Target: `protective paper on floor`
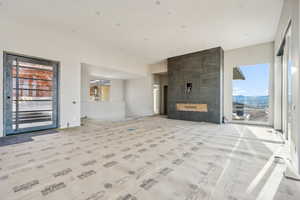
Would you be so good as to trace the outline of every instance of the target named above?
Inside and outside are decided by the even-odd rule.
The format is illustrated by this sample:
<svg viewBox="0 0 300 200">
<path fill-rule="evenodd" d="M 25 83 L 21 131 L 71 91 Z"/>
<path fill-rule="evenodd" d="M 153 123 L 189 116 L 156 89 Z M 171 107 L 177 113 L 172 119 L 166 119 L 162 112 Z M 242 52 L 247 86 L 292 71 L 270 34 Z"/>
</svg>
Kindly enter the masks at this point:
<svg viewBox="0 0 300 200">
<path fill-rule="evenodd" d="M 105 199 L 130 200 L 164 200 L 241 199 L 254 199 L 259 191 L 254 190 L 252 194 L 245 194 L 246 189 L 257 173 L 273 153 L 248 130 L 239 131 L 232 125 L 218 125 L 203 123 L 172 120 L 158 117 L 150 117 L 142 119 L 120 122 L 107 123 L 88 121 L 85 126 L 43 135 L 22 135 L 0 140 L 0 192 L 2 200 L 18 199 L 23 200 L 48 199 L 63 200 L 67 199 L 78 200 L 101 200 Z"/>
</svg>

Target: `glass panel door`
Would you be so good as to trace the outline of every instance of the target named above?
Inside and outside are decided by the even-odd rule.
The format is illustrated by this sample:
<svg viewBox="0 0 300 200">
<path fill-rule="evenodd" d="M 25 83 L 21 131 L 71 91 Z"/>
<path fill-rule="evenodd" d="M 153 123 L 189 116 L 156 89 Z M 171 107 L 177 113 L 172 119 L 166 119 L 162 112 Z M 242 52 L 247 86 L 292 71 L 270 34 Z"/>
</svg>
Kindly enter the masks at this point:
<svg viewBox="0 0 300 200">
<path fill-rule="evenodd" d="M 57 83 L 58 63 L 50 61 L 30 58 L 8 54 L 5 54 L 5 79 L 4 77 L 5 86 L 4 97 L 5 101 L 4 118 L 6 135 L 30 131 L 40 130 L 57 127 L 58 118 L 57 111 L 58 113 L 57 96 Z"/>
</svg>

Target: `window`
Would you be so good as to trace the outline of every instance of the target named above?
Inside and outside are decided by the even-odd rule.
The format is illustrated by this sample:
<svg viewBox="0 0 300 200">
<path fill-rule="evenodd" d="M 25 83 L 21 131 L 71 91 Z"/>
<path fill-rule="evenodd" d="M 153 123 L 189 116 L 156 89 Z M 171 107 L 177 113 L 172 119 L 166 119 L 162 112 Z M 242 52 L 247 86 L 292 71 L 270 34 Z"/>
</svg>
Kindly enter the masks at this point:
<svg viewBox="0 0 300 200">
<path fill-rule="evenodd" d="M 258 65 L 247 66 L 243 66 L 237 67 L 233 69 L 233 110 L 232 119 L 235 121 L 242 121 L 264 123 L 268 123 L 269 117 L 269 64 L 256 64 Z"/>
<path fill-rule="evenodd" d="M 103 80 L 90 80 L 90 99 L 94 101 L 109 101 L 110 97 L 110 93 L 111 81 L 109 80 L 105 80 L 101 79 Z"/>
</svg>

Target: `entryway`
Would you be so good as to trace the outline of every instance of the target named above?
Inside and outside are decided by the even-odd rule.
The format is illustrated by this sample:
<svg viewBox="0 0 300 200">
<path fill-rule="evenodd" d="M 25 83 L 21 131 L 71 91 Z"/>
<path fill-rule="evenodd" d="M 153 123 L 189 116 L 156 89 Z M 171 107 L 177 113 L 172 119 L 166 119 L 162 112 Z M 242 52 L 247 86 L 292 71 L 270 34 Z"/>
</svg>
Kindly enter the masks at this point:
<svg viewBox="0 0 300 200">
<path fill-rule="evenodd" d="M 59 64 L 58 62 L 24 56 L 17 55 L 9 53 L 4 53 L 4 125 L 5 135 L 8 135 L 33 131 L 49 129 L 58 127 L 58 119 L 59 115 L 58 106 L 58 68 Z"/>
</svg>

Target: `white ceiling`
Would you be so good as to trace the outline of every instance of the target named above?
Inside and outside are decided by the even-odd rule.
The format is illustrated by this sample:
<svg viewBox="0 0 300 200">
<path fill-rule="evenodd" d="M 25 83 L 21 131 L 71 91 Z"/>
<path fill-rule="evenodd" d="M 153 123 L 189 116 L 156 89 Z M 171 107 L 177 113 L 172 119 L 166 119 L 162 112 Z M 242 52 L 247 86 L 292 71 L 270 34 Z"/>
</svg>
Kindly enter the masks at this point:
<svg viewBox="0 0 300 200">
<path fill-rule="evenodd" d="M 43 28 L 66 32 L 80 38 L 84 38 L 105 48 L 111 48 L 142 59 L 147 63 L 154 63 L 165 58 L 214 47 L 221 46 L 226 50 L 242 47 L 274 40 L 275 34 L 281 11 L 283 0 L 0 0 L 0 19 L 7 19 L 16 21 L 23 24 L 29 24 Z"/>
</svg>

